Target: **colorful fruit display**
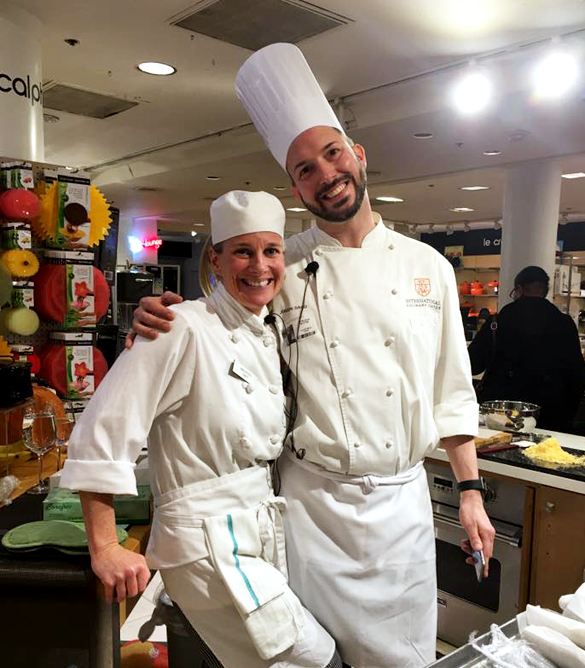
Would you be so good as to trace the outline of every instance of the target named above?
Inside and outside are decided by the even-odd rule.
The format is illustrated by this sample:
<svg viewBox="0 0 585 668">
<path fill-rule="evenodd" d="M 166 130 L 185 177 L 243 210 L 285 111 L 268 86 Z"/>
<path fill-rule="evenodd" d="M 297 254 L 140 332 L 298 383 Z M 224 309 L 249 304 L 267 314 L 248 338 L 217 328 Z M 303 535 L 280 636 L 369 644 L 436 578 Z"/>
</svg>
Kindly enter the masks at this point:
<svg viewBox="0 0 585 668">
<path fill-rule="evenodd" d="M 5 190 L 0 196 L 0 213 L 6 220 L 19 221 L 30 220 L 38 217 L 41 212 L 41 202 L 38 196 L 31 190 L 20 188 Z"/>
<path fill-rule="evenodd" d="M 0 311 L 0 321 L 2 325 L 8 332 L 21 336 L 31 336 L 38 330 L 40 323 L 37 313 L 32 309 L 22 306 L 10 307 L 5 308 Z"/>
<path fill-rule="evenodd" d="M 32 251 L 23 249 L 13 249 L 4 252 L 1 258 L 2 262 L 14 278 L 28 278 L 33 276 L 39 271 L 39 262 L 37 257 Z"/>
<path fill-rule="evenodd" d="M 94 297 L 95 320 L 99 321 L 106 313 L 108 308 L 110 295 L 110 288 L 102 272 L 98 268 L 93 267 L 93 288 L 88 292 L 89 288 L 81 283 L 73 287 L 73 299 L 68 299 L 66 265 L 57 265 L 47 264 L 41 266 L 40 270 L 34 279 L 35 292 L 34 296 L 35 302 L 35 308 L 43 318 L 63 325 L 71 308 L 77 308 L 83 312 L 84 299 L 90 294 Z"/>
</svg>

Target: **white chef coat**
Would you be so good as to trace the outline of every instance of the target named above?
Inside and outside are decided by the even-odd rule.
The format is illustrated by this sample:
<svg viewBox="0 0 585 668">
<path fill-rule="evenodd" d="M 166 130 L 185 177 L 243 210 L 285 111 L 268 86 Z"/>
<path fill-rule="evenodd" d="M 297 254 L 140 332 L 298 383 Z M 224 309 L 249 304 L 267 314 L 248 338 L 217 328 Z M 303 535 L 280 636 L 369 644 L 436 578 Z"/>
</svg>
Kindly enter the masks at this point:
<svg viewBox="0 0 585 668">
<path fill-rule="evenodd" d="M 234 300 L 221 284 L 210 298 L 185 302 L 172 308 L 175 314 L 172 330 L 152 341 L 137 337 L 131 350 L 122 353 L 99 387 L 73 431 L 60 484 L 64 487 L 101 493 L 136 494 L 135 461 L 146 440 L 148 445 L 152 492 L 157 499 L 189 485 L 229 474 L 276 457 L 281 450 L 284 433 L 283 396 L 279 362 L 274 333 L 263 321 L 266 312 L 257 317 Z M 180 555 L 165 554 L 149 554 L 156 568 L 181 565 Z"/>
<path fill-rule="evenodd" d="M 478 416 L 452 266 L 431 247 L 387 229 L 377 214 L 375 228 L 365 237 L 360 248 L 347 248 L 316 227 L 287 240 L 287 278 L 273 305 L 281 336 L 281 353 L 292 372 L 291 388 L 298 400 L 298 414 L 290 443 L 304 459 L 288 456 L 280 459 L 283 492 L 288 504 L 285 519 L 290 586 L 338 642 L 342 659 L 356 668 L 418 668 L 433 660 L 436 629 L 435 551 L 430 499 L 421 460 L 436 447 L 441 437 L 477 434 Z M 317 273 L 310 277 L 305 269 L 309 262 L 318 262 Z"/>
<path fill-rule="evenodd" d="M 368 474 L 393 475 L 407 470 L 428 455 L 444 436 L 477 434 L 478 408 L 471 380 L 470 365 L 465 344 L 454 273 L 449 262 L 431 247 L 386 228 L 377 213 L 377 223 L 359 248 L 347 248 L 317 227 L 290 238 L 286 244 L 287 277 L 282 290 L 272 304 L 281 332 L 281 353 L 293 373 L 292 388 L 297 392 L 298 416 L 294 431 L 294 448 L 305 451 L 306 459 L 330 471 L 361 475 Z M 304 268 L 313 260 L 320 264 L 315 277 L 309 277 Z M 299 319 L 307 280 L 305 306 Z M 290 343 L 298 331 L 298 343 Z"/>
<path fill-rule="evenodd" d="M 171 307 L 176 315 L 171 332 L 152 341 L 137 338 L 132 349 L 123 353 L 105 378 L 74 429 L 60 483 L 62 487 L 100 493 L 136 494 L 134 462 L 147 439 L 155 508 L 147 555 L 150 567 L 160 569 L 166 589 L 225 666 L 241 668 L 321 668 L 335 660 L 333 639 L 302 606 L 287 584 L 283 529 L 279 509 L 285 500 L 273 497 L 267 463 L 281 452 L 284 433 L 284 400 L 275 334 L 264 322 L 266 309 L 257 317 L 233 299 L 221 283 L 211 297 Z"/>
</svg>

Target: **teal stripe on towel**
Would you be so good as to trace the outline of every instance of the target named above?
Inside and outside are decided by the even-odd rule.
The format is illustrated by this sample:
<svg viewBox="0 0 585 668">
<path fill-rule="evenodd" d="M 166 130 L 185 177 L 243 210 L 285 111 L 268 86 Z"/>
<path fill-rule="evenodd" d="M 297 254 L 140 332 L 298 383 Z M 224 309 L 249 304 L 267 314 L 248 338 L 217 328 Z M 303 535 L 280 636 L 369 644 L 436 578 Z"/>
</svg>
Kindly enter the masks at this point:
<svg viewBox="0 0 585 668">
<path fill-rule="evenodd" d="M 227 515 L 228 522 L 228 526 L 234 547 L 233 552 L 236 567 L 242 577 L 251 596 L 255 603 L 257 608 L 259 608 L 260 604 L 258 599 L 246 575 L 242 570 L 238 556 L 238 546 L 233 529 L 233 521 L 231 515 Z"/>
</svg>

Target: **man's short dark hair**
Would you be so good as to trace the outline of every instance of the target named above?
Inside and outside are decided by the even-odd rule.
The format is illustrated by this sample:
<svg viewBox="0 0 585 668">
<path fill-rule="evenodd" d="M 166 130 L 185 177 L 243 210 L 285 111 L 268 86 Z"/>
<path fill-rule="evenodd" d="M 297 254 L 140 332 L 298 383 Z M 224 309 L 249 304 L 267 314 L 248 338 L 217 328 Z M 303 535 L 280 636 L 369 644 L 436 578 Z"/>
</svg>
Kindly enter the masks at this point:
<svg viewBox="0 0 585 668">
<path fill-rule="evenodd" d="M 548 274 L 540 267 L 536 266 L 527 266 L 517 274 L 514 280 L 514 287 L 540 286 L 546 295 L 549 289 L 550 281 Z"/>
</svg>

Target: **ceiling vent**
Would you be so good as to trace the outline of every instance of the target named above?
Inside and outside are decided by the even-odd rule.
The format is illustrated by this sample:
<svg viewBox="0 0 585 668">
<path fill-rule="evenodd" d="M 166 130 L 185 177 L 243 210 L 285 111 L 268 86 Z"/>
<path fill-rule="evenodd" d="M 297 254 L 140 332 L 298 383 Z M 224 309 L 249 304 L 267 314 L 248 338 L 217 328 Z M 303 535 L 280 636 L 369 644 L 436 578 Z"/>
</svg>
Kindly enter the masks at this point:
<svg viewBox="0 0 585 668">
<path fill-rule="evenodd" d="M 240 0 L 202 0 L 187 11 L 171 19 L 170 24 L 254 51 L 273 43 L 280 42 L 296 43 L 336 27 L 350 23 L 350 19 L 299 0 L 248 0 L 244 3 Z"/>
<path fill-rule="evenodd" d="M 50 109 L 100 119 L 105 119 L 137 106 L 137 102 L 111 96 L 60 83 L 53 83 L 43 89 L 43 108 Z"/>
</svg>

